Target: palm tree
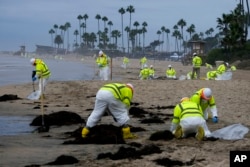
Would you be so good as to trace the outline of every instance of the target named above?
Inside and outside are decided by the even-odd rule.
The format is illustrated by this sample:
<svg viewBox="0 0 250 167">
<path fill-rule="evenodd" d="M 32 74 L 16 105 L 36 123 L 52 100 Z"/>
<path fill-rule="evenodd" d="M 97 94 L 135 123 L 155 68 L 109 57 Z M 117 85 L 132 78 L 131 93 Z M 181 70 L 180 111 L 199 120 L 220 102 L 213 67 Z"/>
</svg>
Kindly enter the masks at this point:
<svg viewBox="0 0 250 167">
<path fill-rule="evenodd" d="M 188 32 L 190 36 L 190 40 L 192 40 L 192 34 L 195 33 L 195 25 L 193 24 L 191 24 L 190 27 L 188 27 L 186 31 Z"/>
<path fill-rule="evenodd" d="M 98 20 L 98 33 L 97 31 L 98 37 L 98 43 L 100 46 L 100 23 L 99 22 L 101 18 L 101 16 L 102 15 L 98 14 L 94 17 Z"/>
<path fill-rule="evenodd" d="M 116 48 L 117 46 L 117 39 L 122 36 L 121 35 L 120 31 L 116 30 L 113 30 L 112 32 L 112 36 L 115 40 L 114 45 L 115 43 Z"/>
<path fill-rule="evenodd" d="M 211 37 L 212 35 L 212 34 L 214 31 L 213 27 L 212 29 L 211 27 L 209 30 Z"/>
<path fill-rule="evenodd" d="M 108 19 L 105 15 L 103 18 L 102 16 L 102 20 L 104 23 L 104 31 L 106 28 L 106 23 L 108 20 Z"/>
<path fill-rule="evenodd" d="M 79 44 L 81 45 L 85 45 L 86 43 L 86 42 L 83 37 L 83 36 L 85 33 L 84 34 L 85 28 L 86 27 L 85 23 L 81 23 L 81 25 L 80 26 L 82 30 L 83 28 L 83 33 L 81 35 L 80 33 L 80 38 L 83 39 L 83 42 Z"/>
<path fill-rule="evenodd" d="M 86 22 L 88 18 L 89 18 L 87 14 L 84 14 L 83 18 L 85 23 L 85 29 L 84 33 L 86 33 L 87 29 L 87 23 Z"/>
<path fill-rule="evenodd" d="M 53 47 L 53 35 L 55 32 L 52 28 L 51 30 L 50 28 L 49 33 L 51 36 L 51 47 Z"/>
<path fill-rule="evenodd" d="M 161 28 L 162 34 L 162 38 L 163 44 L 162 42 L 161 52 L 163 52 L 163 48 L 164 40 L 164 34 L 166 29 L 165 26 L 162 26 Z"/>
<path fill-rule="evenodd" d="M 143 30 L 142 29 L 138 29 L 137 32 L 139 35 L 139 47 L 141 50 L 141 35 L 143 32 Z"/>
<path fill-rule="evenodd" d="M 172 34 L 173 37 L 175 37 L 175 51 L 178 51 L 179 53 L 179 49 L 178 40 L 181 36 L 181 34 L 179 30 L 178 31 L 178 26 L 176 25 L 173 27 L 174 31 Z"/>
<path fill-rule="evenodd" d="M 143 52 L 144 54 L 145 42 L 145 34 L 147 31 L 146 27 L 148 26 L 147 22 L 144 21 L 142 24 L 143 28 L 142 26 L 143 40 Z"/>
<path fill-rule="evenodd" d="M 62 37 L 61 39 L 61 35 L 56 35 L 54 42 L 56 45 L 57 43 L 57 48 L 59 48 L 59 47 L 63 42 Z"/>
<path fill-rule="evenodd" d="M 122 42 L 122 51 L 124 52 L 125 51 L 124 44 L 124 38 L 123 31 L 124 33 L 123 26 L 123 14 L 125 14 L 125 9 L 124 8 L 120 8 L 118 11 L 121 15 L 121 25 L 122 23 L 121 27 L 122 26 L 121 28 L 122 32 L 121 30 Z"/>
<path fill-rule="evenodd" d="M 222 19 L 220 18 L 217 19 L 218 25 L 219 30 L 224 34 L 224 38 L 222 39 L 221 43 L 227 51 L 230 49 L 237 47 L 243 47 L 246 41 L 246 37 L 245 36 L 247 32 L 245 32 L 244 23 L 245 25 L 245 15 L 242 15 L 242 11 L 241 13 L 242 8 L 240 4 L 238 4 L 236 8 L 229 14 L 222 14 Z"/>
<path fill-rule="evenodd" d="M 55 35 L 57 35 L 58 24 L 57 26 L 57 24 L 53 24 L 55 25 L 53 26 L 55 30 Z"/>
<path fill-rule="evenodd" d="M 111 42 L 111 32 L 112 34 L 111 27 L 113 26 L 113 22 L 112 21 L 108 21 L 108 23 L 107 23 L 109 26 L 110 38 L 110 44 Z"/>
<path fill-rule="evenodd" d="M 170 46 L 169 37 L 170 31 L 167 27 L 165 31 L 166 32 L 166 36 L 167 40 L 166 45 L 166 52 L 170 52 Z"/>
<path fill-rule="evenodd" d="M 127 35 L 128 49 L 128 54 L 129 52 L 129 35 L 130 29 L 127 25 L 125 28 L 126 33 L 127 31 Z"/>
<path fill-rule="evenodd" d="M 138 45 L 137 31 L 138 30 L 137 27 L 140 25 L 138 21 L 135 21 L 133 25 L 136 27 L 136 37 L 135 47 L 139 46 Z"/>
<path fill-rule="evenodd" d="M 247 12 L 245 15 L 244 7 L 245 9 L 244 0 L 240 0 L 240 1 L 239 5 L 241 9 L 240 8 L 241 15 L 245 16 L 245 21 L 243 21 L 242 26 L 244 27 L 245 35 L 245 40 L 247 40 L 248 32 L 248 27 L 250 26 L 249 22 L 250 24 L 250 17 L 249 4 L 248 0 L 246 0 L 246 4 L 247 8 L 246 6 L 247 10 Z"/>
<path fill-rule="evenodd" d="M 178 21 L 177 25 L 180 26 L 181 29 L 181 39 L 182 39 L 182 46 L 184 42 L 183 29 L 186 26 L 186 21 L 184 19 L 181 19 Z M 181 46 L 180 47 L 181 47 Z M 181 49 L 181 48 L 180 48 Z"/>
<path fill-rule="evenodd" d="M 159 53 L 160 51 L 160 39 L 161 31 L 159 29 L 157 32 L 159 44 Z"/>
<path fill-rule="evenodd" d="M 92 32 L 90 35 L 89 40 L 91 44 L 91 48 L 94 48 L 95 47 L 94 44 L 96 42 L 96 38 L 97 38 L 95 33 Z"/>
<path fill-rule="evenodd" d="M 67 32 L 67 50 L 68 52 L 70 47 L 69 40 L 69 29 L 71 26 L 72 25 L 68 22 L 66 22 L 65 25 L 64 25 Z"/>
<path fill-rule="evenodd" d="M 80 38 L 79 42 L 81 45 L 81 20 L 84 18 L 80 15 L 79 14 L 77 18 L 79 21 L 79 30 Z"/>
<path fill-rule="evenodd" d="M 63 50 L 64 48 L 64 44 L 65 40 L 64 42 L 65 33 L 66 29 L 64 25 L 60 25 L 59 28 L 61 31 L 61 37 L 63 44 Z"/>
<path fill-rule="evenodd" d="M 77 37 L 79 34 L 78 30 L 77 29 L 74 31 L 75 39 L 76 37 L 75 42 L 75 44 L 74 45 L 76 49 L 78 46 Z"/>
<path fill-rule="evenodd" d="M 129 30 L 131 30 L 131 23 L 132 17 L 132 13 L 136 12 L 135 11 L 134 7 L 131 5 L 127 7 L 126 11 L 129 12 L 130 16 L 129 26 Z M 129 52 L 129 40 L 128 42 L 128 54 Z"/>
<path fill-rule="evenodd" d="M 200 32 L 199 35 L 202 41 L 204 38 L 204 33 L 202 32 Z"/>
</svg>

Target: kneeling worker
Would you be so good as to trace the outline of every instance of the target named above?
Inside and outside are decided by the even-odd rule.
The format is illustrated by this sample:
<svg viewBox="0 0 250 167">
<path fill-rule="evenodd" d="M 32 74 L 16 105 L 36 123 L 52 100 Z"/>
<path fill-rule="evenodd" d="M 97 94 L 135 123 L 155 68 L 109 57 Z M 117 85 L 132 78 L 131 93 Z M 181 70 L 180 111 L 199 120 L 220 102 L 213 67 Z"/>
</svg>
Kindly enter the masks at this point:
<svg viewBox="0 0 250 167">
<path fill-rule="evenodd" d="M 205 136 L 209 136 L 211 133 L 208 128 L 205 120 L 203 117 L 203 113 L 201 107 L 194 102 L 190 101 L 191 100 L 187 97 L 183 97 L 185 98 L 182 98 L 180 104 L 177 104 L 174 109 L 173 119 L 171 125 L 170 130 L 174 135 L 177 138 L 183 138 L 188 136 L 189 134 L 196 133 L 196 139 L 200 141 L 204 139 Z"/>
</svg>

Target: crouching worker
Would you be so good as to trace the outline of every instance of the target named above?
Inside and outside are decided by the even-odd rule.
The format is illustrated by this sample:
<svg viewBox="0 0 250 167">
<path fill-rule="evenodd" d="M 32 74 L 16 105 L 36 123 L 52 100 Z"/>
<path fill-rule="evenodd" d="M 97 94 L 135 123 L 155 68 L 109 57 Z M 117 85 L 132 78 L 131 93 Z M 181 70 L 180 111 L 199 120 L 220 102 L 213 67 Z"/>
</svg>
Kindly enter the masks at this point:
<svg viewBox="0 0 250 167">
<path fill-rule="evenodd" d="M 200 141 L 204 139 L 204 137 L 208 137 L 211 133 L 208 128 L 205 120 L 203 117 L 203 113 L 201 107 L 194 102 L 190 101 L 191 100 L 187 97 L 183 97 L 185 98 L 182 98 L 180 104 L 177 104 L 174 109 L 173 119 L 171 125 L 170 130 L 174 135 L 177 139 L 186 137 L 191 134 L 196 133 L 195 138 Z"/>
<path fill-rule="evenodd" d="M 104 114 L 105 112 L 109 112 L 109 113 L 114 119 L 122 128 L 122 132 L 124 140 L 125 139 L 132 139 L 137 138 L 137 136 L 131 133 L 128 124 L 129 119 L 130 119 L 128 115 L 131 101 L 133 97 L 133 93 L 134 89 L 133 85 L 129 83 L 125 84 L 117 83 L 109 83 L 111 84 L 107 84 L 100 88 L 96 95 L 95 105 L 93 111 L 90 115 L 87 120 L 86 126 L 82 129 L 82 136 L 83 138 L 87 137 L 88 134 L 92 127 L 96 126 L 96 125 Z"/>
</svg>

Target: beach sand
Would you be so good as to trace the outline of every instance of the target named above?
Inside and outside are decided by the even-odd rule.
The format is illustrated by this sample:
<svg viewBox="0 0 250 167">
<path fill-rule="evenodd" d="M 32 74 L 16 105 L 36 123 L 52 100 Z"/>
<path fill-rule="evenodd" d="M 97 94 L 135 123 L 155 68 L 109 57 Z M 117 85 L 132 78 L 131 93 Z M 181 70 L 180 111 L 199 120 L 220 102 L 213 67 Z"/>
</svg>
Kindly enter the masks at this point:
<svg viewBox="0 0 250 167">
<path fill-rule="evenodd" d="M 42 166 L 50 166 L 45 164 L 53 161 L 58 157 L 62 155 L 69 155 L 75 157 L 80 161 L 76 164 L 64 166 L 98 166 L 108 167 L 112 166 L 129 167 L 142 166 L 147 167 L 160 166 L 154 160 L 166 158 L 173 160 L 184 162 L 192 162 L 189 166 L 187 163 L 181 166 L 210 167 L 224 167 L 229 166 L 229 155 L 231 150 L 235 150 L 250 151 L 250 137 L 249 133 L 241 140 L 233 141 L 227 140 L 205 141 L 197 141 L 194 137 L 178 140 L 177 139 L 152 141 L 148 139 L 153 133 L 163 130 L 169 130 L 171 119 L 164 120 L 164 124 L 156 123 L 142 124 L 139 118 L 131 116 L 130 125 L 146 129 L 146 131 L 136 132 L 138 139 L 126 140 L 126 144 L 95 144 L 63 145 L 62 143 L 68 139 L 64 132 L 73 131 L 83 125 L 79 124 L 64 126 L 54 126 L 50 128 L 49 132 L 43 133 L 33 133 L 21 135 L 9 136 L 0 136 L 0 166 L 6 167 L 11 166 L 30 166 L 36 164 Z M 250 106 L 249 100 L 250 88 L 250 75 L 249 71 L 240 70 L 234 71 L 232 80 L 222 81 L 192 80 L 138 80 L 139 70 L 139 60 L 135 59 L 130 59 L 130 65 L 127 70 L 120 67 L 122 59 L 117 58 L 113 60 L 112 78 L 121 78 L 121 79 L 109 81 L 99 81 L 97 76 L 93 76 L 93 80 L 84 81 L 52 81 L 48 83 L 45 93 L 46 97 L 44 101 L 44 113 L 49 114 L 61 111 L 69 111 L 79 114 L 85 121 L 91 112 L 94 106 L 95 94 L 102 85 L 106 83 L 115 82 L 132 83 L 135 88 L 133 103 L 138 103 L 138 107 L 148 112 L 161 116 L 165 114 L 172 115 L 173 109 L 166 106 L 175 106 L 182 97 L 191 95 L 197 90 L 203 87 L 208 87 L 212 89 L 217 104 L 219 123 L 207 122 L 209 129 L 213 131 L 233 124 L 240 123 L 250 128 L 250 122 L 249 110 Z M 40 101 L 33 101 L 26 98 L 32 91 L 32 83 L 3 86 L 0 88 L 0 96 L 7 94 L 12 94 L 17 95 L 22 99 L 16 100 L 0 102 L 0 110 L 2 116 L 38 116 L 42 114 L 41 109 L 33 109 L 40 104 Z M 122 146 L 126 146 L 133 142 L 139 143 L 143 146 L 154 144 L 160 148 L 163 152 L 148 155 L 144 155 L 141 159 L 124 159 L 118 160 L 104 159 L 96 160 L 98 154 L 110 152 L 115 153 Z M 157 76 L 165 76 L 165 70 L 170 63 L 177 71 L 177 77 L 184 75 L 193 68 L 190 66 L 184 66 L 179 62 L 173 62 L 153 60 L 149 60 L 148 65 L 154 65 Z M 116 124 L 110 116 L 102 118 L 99 124 Z M 93 57 L 88 57 L 82 62 L 93 66 L 93 70 L 95 70 Z M 201 75 L 205 77 L 207 69 L 202 66 Z M 73 61 L 78 61 L 81 57 L 75 57 Z"/>
</svg>

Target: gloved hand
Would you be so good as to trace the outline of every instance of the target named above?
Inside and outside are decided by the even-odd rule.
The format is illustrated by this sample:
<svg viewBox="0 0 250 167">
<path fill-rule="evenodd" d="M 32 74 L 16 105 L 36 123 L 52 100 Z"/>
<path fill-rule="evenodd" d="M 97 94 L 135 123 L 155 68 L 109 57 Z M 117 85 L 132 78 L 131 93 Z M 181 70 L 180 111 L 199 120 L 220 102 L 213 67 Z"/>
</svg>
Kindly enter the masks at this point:
<svg viewBox="0 0 250 167">
<path fill-rule="evenodd" d="M 32 81 L 36 81 L 37 78 L 36 77 L 32 77 Z"/>
<path fill-rule="evenodd" d="M 212 120 L 214 123 L 218 123 L 218 117 L 216 116 L 212 118 Z"/>
<path fill-rule="evenodd" d="M 103 65 L 102 64 L 98 64 L 98 67 L 103 67 Z"/>
<path fill-rule="evenodd" d="M 32 78 L 35 77 L 36 73 L 36 71 L 32 71 Z"/>
</svg>

